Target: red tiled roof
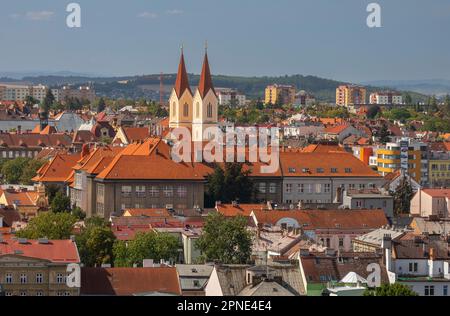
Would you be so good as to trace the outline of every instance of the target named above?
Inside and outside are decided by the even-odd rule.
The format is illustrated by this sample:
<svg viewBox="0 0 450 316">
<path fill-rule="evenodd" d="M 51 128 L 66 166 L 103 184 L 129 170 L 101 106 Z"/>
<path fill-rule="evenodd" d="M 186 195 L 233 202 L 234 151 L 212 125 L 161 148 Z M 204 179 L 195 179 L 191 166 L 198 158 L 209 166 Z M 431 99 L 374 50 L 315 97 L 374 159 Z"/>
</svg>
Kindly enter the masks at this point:
<svg viewBox="0 0 450 316">
<path fill-rule="evenodd" d="M 426 193 L 426 194 L 431 196 L 432 197 L 445 197 L 450 198 L 450 189 L 423 189 L 422 192 Z"/>
<path fill-rule="evenodd" d="M 35 191 L 24 191 L 8 190 L 4 190 L 3 193 L 8 204 L 6 205 L 10 206 L 14 205 L 21 206 L 35 206 L 38 198 L 38 193 Z"/>
<path fill-rule="evenodd" d="M 71 144 L 71 137 L 68 135 L 63 133 L 49 134 L 36 134 L 30 133 L 22 134 L 4 133 L 0 133 L 0 146 L 10 148 L 19 147 L 33 147 L 37 148 L 52 147 L 69 147 Z"/>
<path fill-rule="evenodd" d="M 74 242 L 70 240 L 49 240 L 48 243 L 40 243 L 36 240 L 29 240 L 25 243 L 19 243 L 19 240 L 9 239 L 0 243 L 0 256 L 7 255 L 16 255 L 20 254 L 20 256 L 43 259 L 48 260 L 54 263 L 79 263 L 80 261 L 77 248 Z"/>
<path fill-rule="evenodd" d="M 235 206 L 231 204 L 221 204 L 216 206 L 217 211 L 223 215 L 227 217 L 233 217 L 241 215 L 246 217 L 250 216 L 251 212 L 254 210 L 263 210 L 268 208 L 265 204 L 240 204 Z"/>
<path fill-rule="evenodd" d="M 350 125 L 338 125 L 336 126 L 325 128 L 324 133 L 331 134 L 339 134 L 346 130 L 346 129 L 350 127 Z"/>
<path fill-rule="evenodd" d="M 81 268 L 81 289 L 80 291 L 82 295 L 108 295 L 127 296 L 154 292 L 163 293 L 174 295 L 181 295 L 181 289 L 176 267 L 159 267 L 157 268 Z"/>
<path fill-rule="evenodd" d="M 180 59 L 180 61 L 176 80 L 174 89 L 179 99 L 187 89 L 188 90 L 192 96 L 192 92 L 189 85 L 187 71 L 186 73 L 186 68 L 184 59 L 184 55 L 182 52 Z"/>
<path fill-rule="evenodd" d="M 215 92 L 212 81 L 209 64 L 208 57 L 209 56 L 205 53 L 203 65 L 198 88 L 201 97 L 204 98 L 209 91 L 212 90 L 215 95 Z"/>
<path fill-rule="evenodd" d="M 269 211 L 252 211 L 259 223 L 275 225 L 283 218 L 291 218 L 297 220 L 298 224 L 303 225 L 303 230 L 326 229 L 376 229 L 389 224 L 383 210 L 294 210 L 284 211 L 273 210 Z"/>
<path fill-rule="evenodd" d="M 79 153 L 75 154 L 58 154 L 48 162 L 41 167 L 37 172 L 37 174 L 32 180 L 36 182 L 64 182 L 70 176 L 73 171 L 73 167 L 75 166 L 77 162 L 80 158 L 80 154 Z"/>
<path fill-rule="evenodd" d="M 166 217 L 170 217 L 172 216 L 168 211 L 167 209 L 125 209 L 125 213 L 128 212 L 130 217 L 131 216 L 138 216 L 153 217 L 157 217 L 161 218 Z"/>
<path fill-rule="evenodd" d="M 137 141 L 142 141 L 146 140 L 149 136 L 149 129 L 144 127 L 123 127 L 123 131 L 129 143 Z"/>
</svg>

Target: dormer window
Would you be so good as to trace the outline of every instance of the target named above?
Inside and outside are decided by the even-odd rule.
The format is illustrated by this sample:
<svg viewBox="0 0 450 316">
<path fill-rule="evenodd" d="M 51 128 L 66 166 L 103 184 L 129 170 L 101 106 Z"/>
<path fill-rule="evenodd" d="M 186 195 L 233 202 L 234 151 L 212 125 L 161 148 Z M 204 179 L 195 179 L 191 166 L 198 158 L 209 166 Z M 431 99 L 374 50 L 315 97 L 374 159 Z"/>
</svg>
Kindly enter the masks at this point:
<svg viewBox="0 0 450 316">
<path fill-rule="evenodd" d="M 290 172 L 288 173 L 295 173 L 296 171 L 297 170 L 293 167 L 289 167 L 288 171 Z"/>
<path fill-rule="evenodd" d="M 345 168 L 345 173 L 352 173 L 352 169 L 350 168 Z"/>
<path fill-rule="evenodd" d="M 337 173 L 338 171 L 338 169 L 336 168 L 331 168 L 331 173 Z"/>
<path fill-rule="evenodd" d="M 324 173 L 324 169 L 322 168 L 317 168 L 316 172 L 317 170 L 317 173 Z"/>
</svg>

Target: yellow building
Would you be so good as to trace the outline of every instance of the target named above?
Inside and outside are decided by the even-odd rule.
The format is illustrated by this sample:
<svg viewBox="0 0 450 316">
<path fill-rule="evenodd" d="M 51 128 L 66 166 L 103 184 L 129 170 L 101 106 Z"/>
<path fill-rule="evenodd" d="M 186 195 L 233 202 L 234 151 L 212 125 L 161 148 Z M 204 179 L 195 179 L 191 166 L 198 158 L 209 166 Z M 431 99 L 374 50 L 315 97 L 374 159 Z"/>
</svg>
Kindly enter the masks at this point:
<svg viewBox="0 0 450 316">
<path fill-rule="evenodd" d="M 378 172 L 383 176 L 401 169 L 401 150 L 398 144 L 393 143 L 391 144 L 387 144 L 385 148 L 377 150 L 377 156 Z M 421 150 L 408 150 L 408 173 L 416 182 L 421 183 Z"/>
<path fill-rule="evenodd" d="M 430 160 L 429 165 L 429 172 L 430 184 L 433 186 L 445 186 L 449 185 L 450 181 L 450 159 L 445 159 L 441 160 Z"/>
<path fill-rule="evenodd" d="M 348 106 L 362 104 L 366 104 L 366 89 L 362 87 L 358 86 L 348 85 L 341 85 L 336 90 L 336 104 L 340 106 Z"/>
<path fill-rule="evenodd" d="M 288 85 L 281 85 L 273 84 L 275 85 L 270 85 L 266 87 L 265 92 L 265 104 L 295 104 L 296 89 L 294 86 Z"/>
</svg>

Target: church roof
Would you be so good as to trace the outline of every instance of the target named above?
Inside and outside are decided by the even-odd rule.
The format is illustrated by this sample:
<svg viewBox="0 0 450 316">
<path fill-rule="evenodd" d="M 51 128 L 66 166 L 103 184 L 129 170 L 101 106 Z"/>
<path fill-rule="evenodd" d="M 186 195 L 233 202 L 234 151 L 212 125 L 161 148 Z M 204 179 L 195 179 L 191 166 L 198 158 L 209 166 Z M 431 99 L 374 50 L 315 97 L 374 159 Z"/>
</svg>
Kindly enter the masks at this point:
<svg viewBox="0 0 450 316">
<path fill-rule="evenodd" d="M 186 71 L 186 69 L 183 52 L 182 52 L 179 65 L 177 76 L 174 89 L 179 99 L 187 89 L 191 94 L 192 96 L 192 92 L 189 85 L 188 79 L 188 75 Z"/>
<path fill-rule="evenodd" d="M 199 84 L 198 89 L 202 98 L 204 98 L 209 91 L 212 90 L 215 95 L 215 92 L 212 81 L 211 75 L 208 58 L 207 53 L 205 53 L 205 55 L 202 70 Z"/>
</svg>

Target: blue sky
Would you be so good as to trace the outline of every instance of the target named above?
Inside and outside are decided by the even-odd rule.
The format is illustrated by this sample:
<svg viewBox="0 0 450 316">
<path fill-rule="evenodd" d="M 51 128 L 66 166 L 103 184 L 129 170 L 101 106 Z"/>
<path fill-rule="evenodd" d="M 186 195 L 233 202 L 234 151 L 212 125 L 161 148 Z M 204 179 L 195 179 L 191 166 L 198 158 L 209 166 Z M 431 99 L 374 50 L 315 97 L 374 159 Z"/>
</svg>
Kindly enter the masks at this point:
<svg viewBox="0 0 450 316">
<path fill-rule="evenodd" d="M 38 0 L 2 0 L 0 15 L 0 71 L 58 71 L 65 70 L 107 75 L 130 75 L 176 71 L 180 44 L 184 43 L 188 72 L 200 73 L 204 41 L 208 40 L 212 72 L 216 74 L 241 75 L 263 75 L 310 74 L 328 78 L 351 81 L 450 78 L 450 0 L 277 0 Z M 82 28 L 70 30 L 65 23 L 66 16 L 65 7 L 71 2 L 78 2 L 82 9 Z M 366 24 L 366 5 L 375 1 L 382 6 L 382 29 L 369 29 Z"/>
</svg>

